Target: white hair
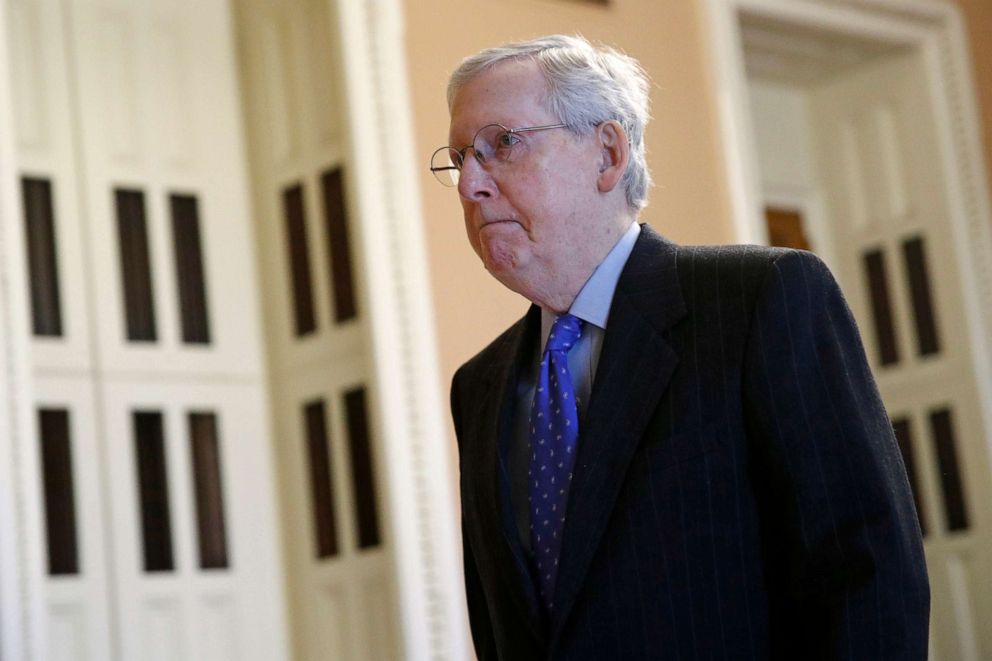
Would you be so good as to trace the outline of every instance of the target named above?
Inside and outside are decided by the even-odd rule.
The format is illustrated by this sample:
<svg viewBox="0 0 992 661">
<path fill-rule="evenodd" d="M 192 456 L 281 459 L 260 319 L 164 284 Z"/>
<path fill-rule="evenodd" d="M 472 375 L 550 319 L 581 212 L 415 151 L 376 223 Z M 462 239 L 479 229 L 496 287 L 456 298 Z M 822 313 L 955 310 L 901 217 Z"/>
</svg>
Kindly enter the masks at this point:
<svg viewBox="0 0 992 661">
<path fill-rule="evenodd" d="M 624 127 L 630 147 L 630 161 L 620 183 L 624 188 L 628 205 L 635 210 L 644 209 L 651 180 L 645 157 L 644 131 L 649 118 L 649 84 L 646 74 L 635 59 L 608 46 L 594 45 L 581 36 L 550 35 L 532 40 L 507 44 L 484 50 L 463 60 L 450 77 L 447 89 L 447 98 L 450 112 L 456 95 L 462 86 L 479 74 L 500 64 L 513 60 L 530 59 L 537 64 L 548 85 L 548 105 L 551 112 L 572 131 L 580 134 L 587 133 L 604 121 L 616 120 Z"/>
</svg>

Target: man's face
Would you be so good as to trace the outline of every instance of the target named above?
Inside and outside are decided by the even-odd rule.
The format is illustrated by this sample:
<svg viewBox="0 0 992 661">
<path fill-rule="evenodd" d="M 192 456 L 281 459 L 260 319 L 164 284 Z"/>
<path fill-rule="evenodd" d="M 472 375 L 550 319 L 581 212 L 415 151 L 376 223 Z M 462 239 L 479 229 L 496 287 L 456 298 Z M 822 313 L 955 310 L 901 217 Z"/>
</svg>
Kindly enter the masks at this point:
<svg viewBox="0 0 992 661">
<path fill-rule="evenodd" d="M 471 149 L 467 151 L 458 187 L 469 241 L 487 269 L 506 286 L 532 299 L 555 287 L 555 281 L 568 271 L 569 261 L 602 231 L 603 220 L 597 218 L 597 178 L 602 158 L 593 135 L 578 137 L 566 128 L 518 134 L 510 162 L 480 164 Z M 507 62 L 479 75 L 460 88 L 452 106 L 449 143 L 459 149 L 470 143 L 482 126 L 497 123 L 511 129 L 560 123 L 546 106 L 547 86 L 533 61 Z"/>
</svg>

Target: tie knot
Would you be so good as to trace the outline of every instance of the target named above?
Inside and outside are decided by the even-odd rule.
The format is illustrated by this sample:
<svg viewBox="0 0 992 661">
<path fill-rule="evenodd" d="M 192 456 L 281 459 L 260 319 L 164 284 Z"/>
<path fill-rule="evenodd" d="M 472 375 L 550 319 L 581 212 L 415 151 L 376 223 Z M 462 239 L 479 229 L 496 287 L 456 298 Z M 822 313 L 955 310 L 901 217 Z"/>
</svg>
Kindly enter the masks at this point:
<svg viewBox="0 0 992 661">
<path fill-rule="evenodd" d="M 582 333 L 582 321 L 576 317 L 570 314 L 564 314 L 556 319 L 552 326 L 545 351 L 561 351 L 568 352 L 580 338 Z"/>
</svg>

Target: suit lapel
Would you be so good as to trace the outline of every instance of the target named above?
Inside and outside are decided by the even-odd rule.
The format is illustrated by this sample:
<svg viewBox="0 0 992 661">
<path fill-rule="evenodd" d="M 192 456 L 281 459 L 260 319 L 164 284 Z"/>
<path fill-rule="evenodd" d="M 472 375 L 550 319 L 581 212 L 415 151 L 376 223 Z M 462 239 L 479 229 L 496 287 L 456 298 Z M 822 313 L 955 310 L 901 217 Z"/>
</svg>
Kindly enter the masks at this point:
<svg viewBox="0 0 992 661">
<path fill-rule="evenodd" d="M 530 572 L 527 554 L 520 542 L 510 499 L 511 490 L 507 454 L 513 431 L 512 424 L 518 375 L 524 361 L 532 359 L 532 350 L 540 331 L 540 309 L 533 305 L 528 313 L 514 328 L 489 366 L 488 377 L 480 392 L 481 410 L 476 418 L 475 439 L 471 473 L 478 477 L 470 490 L 475 501 L 474 510 L 478 517 L 478 534 L 482 537 L 484 546 L 493 556 L 497 575 L 517 579 L 504 581 L 512 599 L 513 612 L 523 615 L 534 635 L 541 639 L 541 620 L 536 591 Z"/>
<path fill-rule="evenodd" d="M 552 646 L 571 609 L 607 526 L 632 456 L 678 362 L 677 355 L 661 334 L 685 314 L 676 268 L 676 247 L 646 226 L 642 226 L 642 231 L 620 278 L 611 308 L 607 330 L 584 426 L 581 430 L 573 481 L 571 485 L 552 623 Z"/>
</svg>

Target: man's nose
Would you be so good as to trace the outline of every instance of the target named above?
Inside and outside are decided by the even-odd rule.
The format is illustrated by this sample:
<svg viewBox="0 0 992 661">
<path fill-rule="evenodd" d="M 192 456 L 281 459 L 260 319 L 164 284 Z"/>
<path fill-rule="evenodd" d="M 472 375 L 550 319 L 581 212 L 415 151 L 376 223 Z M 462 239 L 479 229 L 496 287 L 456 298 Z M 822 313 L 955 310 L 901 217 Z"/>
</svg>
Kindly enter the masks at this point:
<svg viewBox="0 0 992 661">
<path fill-rule="evenodd" d="M 467 154 L 463 162 L 460 174 L 458 188 L 460 196 L 467 200 L 475 202 L 485 198 L 493 197 L 497 191 L 495 182 L 488 171 L 473 153 L 471 155 Z"/>
</svg>

